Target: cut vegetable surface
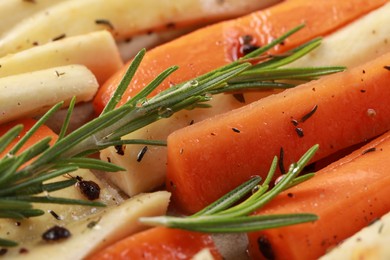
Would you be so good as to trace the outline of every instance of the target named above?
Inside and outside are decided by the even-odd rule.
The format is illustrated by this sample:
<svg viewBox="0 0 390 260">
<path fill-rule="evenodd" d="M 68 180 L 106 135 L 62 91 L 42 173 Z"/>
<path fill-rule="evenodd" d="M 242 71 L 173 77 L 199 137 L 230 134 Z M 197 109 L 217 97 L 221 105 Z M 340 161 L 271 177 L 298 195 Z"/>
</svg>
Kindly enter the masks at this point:
<svg viewBox="0 0 390 260">
<path fill-rule="evenodd" d="M 31 15 L 48 7 L 59 3 L 68 0 L 40 0 L 24 1 L 6 0 L 2 0 L 0 8 L 0 17 L 2 17 L 2 21 L 0 25 L 0 35 L 11 28 L 23 19 Z"/>
<path fill-rule="evenodd" d="M 389 22 L 390 2 L 382 6 L 362 17 L 343 27 L 324 38 L 320 46 L 316 49 L 293 63 L 291 67 L 310 66 L 321 66 L 344 65 L 348 67 L 356 66 L 369 60 L 377 57 L 389 51 L 390 49 L 390 28 L 382 25 Z"/>
<path fill-rule="evenodd" d="M 54 67 L 76 64 L 84 65 L 95 75 L 99 83 L 102 84 L 123 65 L 118 49 L 112 36 L 108 31 L 100 31 L 83 35 L 66 38 L 60 41 L 51 42 L 23 51 L 0 58 L 0 77 L 2 77 Z M 98 53 L 99 58 L 96 57 Z"/>
<path fill-rule="evenodd" d="M 321 170 L 310 180 L 279 194 L 273 201 L 255 214 L 272 214 L 289 213 L 312 212 L 320 218 L 312 223 L 307 223 L 294 226 L 266 230 L 249 234 L 250 242 L 250 255 L 256 259 L 316 259 L 341 242 L 386 213 L 390 211 L 390 200 L 388 189 L 390 182 L 390 176 L 388 172 L 389 164 L 388 155 L 390 151 L 390 131 L 347 156 Z"/>
<path fill-rule="evenodd" d="M 16 119 L 25 116 L 39 115 L 58 102 L 63 101 L 68 103 L 72 97 L 76 96 L 78 102 L 88 101 L 92 99 L 98 88 L 98 83 L 92 72 L 82 65 L 69 65 L 67 66 L 57 67 L 0 78 L 0 122 L 2 123 Z"/>
<path fill-rule="evenodd" d="M 390 242 L 390 213 L 388 213 L 384 216 L 347 239 L 340 244 L 322 257 L 319 259 L 324 260 L 353 259 L 377 260 L 382 259 L 390 259 L 390 250 L 389 246 Z"/>
<path fill-rule="evenodd" d="M 253 175 L 264 176 L 274 155 L 283 152 L 283 163 L 285 167 L 297 160 L 298 156 L 314 144 L 319 143 L 320 149 L 314 158 L 317 160 L 341 149 L 356 144 L 383 133 L 390 128 L 390 108 L 387 104 L 390 96 L 390 71 L 388 66 L 390 62 L 390 52 L 372 61 L 352 69 L 311 82 L 262 99 L 249 105 L 198 123 L 176 131 L 168 137 L 168 150 L 167 187 L 173 194 L 173 199 L 177 206 L 188 212 L 196 212 Z"/>
<path fill-rule="evenodd" d="M 190 259 L 203 249 L 210 249 L 211 252 L 215 260 L 222 259 L 216 248 L 212 239 L 211 235 L 176 229 L 170 229 L 162 227 L 158 227 L 147 230 L 124 239 L 98 252 L 90 257 L 91 260 L 106 259 L 186 259 Z"/>
</svg>

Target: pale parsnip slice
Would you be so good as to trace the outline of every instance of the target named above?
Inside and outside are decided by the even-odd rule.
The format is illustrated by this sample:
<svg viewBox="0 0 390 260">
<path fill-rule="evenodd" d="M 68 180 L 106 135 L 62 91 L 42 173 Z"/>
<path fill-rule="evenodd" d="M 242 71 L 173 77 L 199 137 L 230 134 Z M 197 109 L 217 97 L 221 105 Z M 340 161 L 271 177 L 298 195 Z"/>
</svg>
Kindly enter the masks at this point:
<svg viewBox="0 0 390 260">
<path fill-rule="evenodd" d="M 98 83 L 94 75 L 85 66 L 79 65 L 70 65 L 66 66 L 58 67 L 1 78 L 0 79 L 0 123 L 12 120 L 21 117 L 29 115 L 37 115 L 45 111 L 55 104 L 61 101 L 65 101 L 65 105 L 69 102 L 72 97 L 76 96 L 78 102 L 87 101 L 91 100 L 96 92 L 98 87 Z"/>
<path fill-rule="evenodd" d="M 28 254 L 28 259 L 36 259 L 40 260 L 43 256 L 47 259 L 82 259 L 92 253 L 134 233 L 141 231 L 148 228 L 138 222 L 139 217 L 161 215 L 165 214 L 169 203 L 170 193 L 163 191 L 146 194 L 141 194 L 125 201 L 120 205 L 107 208 L 103 211 L 87 218 L 81 221 L 75 222 L 67 226 L 72 235 L 69 239 L 56 243 L 46 243 L 40 239 L 31 245 L 31 249 Z M 25 259 L 23 255 L 18 255 L 21 259 Z M 14 259 L 19 259 L 16 255 Z"/>
<path fill-rule="evenodd" d="M 373 59 L 389 51 L 390 49 L 390 30 L 389 26 L 384 26 L 390 22 L 390 3 L 388 3 L 377 9 L 326 37 L 318 48 L 301 59 L 291 64 L 291 67 L 308 66 L 323 66 L 344 65 L 351 67 L 358 65 L 365 62 L 370 59 Z"/>
<path fill-rule="evenodd" d="M 174 27 L 191 26 L 199 23 L 203 24 L 244 14 L 277 2 L 279 0 L 268 0 L 264 1 L 252 0 L 245 1 L 239 0 L 227 0 L 223 1 L 207 0 L 183 0 L 179 1 L 173 0 L 134 0 L 130 1 L 118 0 L 69 0 L 46 9 L 25 19 L 4 34 L 0 41 L 0 56 L 20 51 L 32 47 L 37 44 L 43 44 L 59 37 L 76 35 L 98 30 L 106 29 L 111 31 L 116 39 L 126 39 L 138 34 L 153 30 L 166 30 Z"/>
<path fill-rule="evenodd" d="M 0 9 L 0 15 L 1 19 L 0 28 L 0 35 L 11 28 L 16 24 L 26 17 L 30 16 L 34 13 L 51 6 L 67 0 L 36 0 L 32 1 L 12 0 L 1 0 Z"/>
<path fill-rule="evenodd" d="M 17 255 L 20 248 L 25 248 L 29 250 L 32 244 L 41 240 L 41 235 L 47 230 L 55 225 L 67 225 L 81 219 L 85 219 L 91 215 L 96 214 L 105 210 L 105 207 L 93 207 L 74 205 L 46 204 L 36 204 L 37 207 L 45 211 L 45 214 L 41 216 L 19 221 L 4 219 L 0 219 L 0 237 L 10 239 L 18 242 L 19 246 L 16 248 L 10 248 L 7 257 Z M 86 181 L 93 181 L 98 184 L 101 190 L 99 201 L 109 206 L 117 205 L 123 202 L 124 200 L 115 189 L 112 188 L 98 178 L 88 170 L 81 169 L 71 174 L 73 177 L 80 176 Z M 85 196 L 80 191 L 76 186 L 72 186 L 65 189 L 50 193 L 47 195 L 55 197 L 64 197 L 74 199 L 81 199 L 86 200 Z M 62 177 L 62 176 L 50 181 L 61 181 L 66 180 L 67 177 Z M 51 210 L 58 215 L 60 219 L 56 219 L 49 211 Z"/>
<path fill-rule="evenodd" d="M 371 59 L 373 54 L 379 55 L 390 50 L 390 42 L 388 42 L 390 33 L 390 27 L 383 24 L 390 24 L 389 3 L 387 5 L 365 16 L 354 22 L 337 32 L 324 38 L 323 43 L 326 49 L 321 55 L 317 54 L 321 64 L 315 62 L 316 59 L 305 58 L 300 62 L 299 66 L 306 67 L 317 65 L 337 65 L 352 66 Z M 109 157 L 112 162 L 125 168 L 128 172 L 120 174 L 113 174 L 108 177 L 112 182 L 128 194 L 131 195 L 151 190 L 163 184 L 165 179 L 166 150 L 162 147 L 150 147 L 141 162 L 137 162 L 137 154 L 144 146 L 126 146 L 124 157 L 118 154 L 114 148 L 110 148 L 101 152 L 101 159 L 106 161 Z M 188 125 L 192 119 L 196 122 L 205 118 L 231 110 L 243 104 L 233 103 L 231 95 L 220 95 L 214 97 L 211 104 L 212 108 L 202 110 L 186 111 L 167 119 L 157 122 L 124 137 L 124 139 L 150 139 L 165 140 L 168 134 L 175 130 Z M 260 95 L 268 95 L 274 92 L 267 92 L 251 94 L 251 92 L 245 93 L 246 103 L 259 99 Z M 339 49 L 346 45 L 355 44 L 353 56 L 347 49 L 340 53 Z M 365 32 L 365 38 L 370 38 L 367 46 L 361 36 L 362 32 Z M 372 34 L 373 30 L 377 33 Z M 371 53 L 366 56 L 365 53 Z M 335 57 L 338 57 L 335 63 Z M 319 50 L 323 47 L 319 46 Z"/>
<path fill-rule="evenodd" d="M 115 72 L 120 69 L 123 65 L 116 43 L 111 34 L 106 31 L 99 31 L 77 36 L 66 38 L 62 40 L 51 42 L 13 54 L 8 55 L 0 58 L 0 77 L 3 77 L 16 74 L 72 64 L 78 64 L 85 65 L 96 77 L 100 85 L 104 82 Z"/>
<path fill-rule="evenodd" d="M 390 212 L 380 219 L 374 222 L 374 223 L 358 232 L 346 240 L 327 254 L 320 258 L 322 260 L 337 260 L 341 259 L 358 260 L 386 260 L 390 259 Z"/>
<path fill-rule="evenodd" d="M 141 192 L 150 191 L 160 186 L 165 182 L 166 147 L 158 146 L 148 146 L 148 149 L 140 161 L 138 155 L 144 147 L 143 145 L 127 145 L 123 147 L 124 155 L 120 155 L 114 147 L 107 148 L 100 153 L 101 160 L 109 161 L 126 169 L 126 172 L 121 172 L 109 173 L 106 177 L 128 195 L 132 196 Z M 237 108 L 241 105 L 232 95 L 219 95 L 214 97 L 211 104 L 215 109 L 193 110 L 189 111 L 185 110 L 173 115 L 171 118 L 163 119 L 134 132 L 123 139 L 134 139 L 165 140 L 168 135 L 175 130 L 189 125 L 192 121 L 197 122 L 214 115 L 219 114 L 232 109 Z"/>
</svg>

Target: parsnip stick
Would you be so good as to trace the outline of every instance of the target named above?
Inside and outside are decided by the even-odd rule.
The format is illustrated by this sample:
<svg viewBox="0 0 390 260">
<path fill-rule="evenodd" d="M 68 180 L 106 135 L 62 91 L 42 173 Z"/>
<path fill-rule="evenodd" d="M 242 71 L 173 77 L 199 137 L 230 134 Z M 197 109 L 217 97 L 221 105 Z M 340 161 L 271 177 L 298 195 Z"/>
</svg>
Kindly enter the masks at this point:
<svg viewBox="0 0 390 260">
<path fill-rule="evenodd" d="M 0 77 L 10 76 L 16 74 L 72 64 L 81 64 L 86 66 L 96 77 L 99 83 L 102 83 L 123 65 L 116 43 L 111 34 L 104 30 L 82 35 L 66 38 L 62 40 L 48 43 L 13 54 L 8 55 L 0 58 Z"/>
<path fill-rule="evenodd" d="M 30 115 L 37 115 L 45 111 L 57 102 L 64 101 L 68 102 L 75 95 L 78 102 L 91 100 L 98 88 L 98 84 L 94 75 L 85 67 L 81 65 L 67 65 L 69 66 L 58 67 L 1 78 L 0 79 L 0 123 L 13 120 L 19 117 Z"/>
<path fill-rule="evenodd" d="M 26 17 L 30 16 L 34 13 L 61 2 L 68 1 L 66 0 L 37 0 L 33 1 L 5 0 L 1 0 L 0 11 L 1 22 L 0 25 L 0 35 L 11 28 L 16 24 Z"/>
<path fill-rule="evenodd" d="M 278 0 L 257 1 L 253 0 L 248 1 L 234 0 L 222 1 L 206 0 L 202 1 L 194 0 L 177 1 L 169 0 L 134 0 L 130 1 L 116 0 L 69 0 L 44 10 L 24 20 L 5 33 L 0 41 L 0 56 L 20 51 L 34 46 L 38 44 L 42 44 L 64 36 L 71 36 L 104 29 L 110 30 L 116 39 L 126 39 L 138 34 L 158 30 L 164 30 L 197 24 L 203 24 L 241 15 L 268 5 L 278 2 Z"/>
</svg>

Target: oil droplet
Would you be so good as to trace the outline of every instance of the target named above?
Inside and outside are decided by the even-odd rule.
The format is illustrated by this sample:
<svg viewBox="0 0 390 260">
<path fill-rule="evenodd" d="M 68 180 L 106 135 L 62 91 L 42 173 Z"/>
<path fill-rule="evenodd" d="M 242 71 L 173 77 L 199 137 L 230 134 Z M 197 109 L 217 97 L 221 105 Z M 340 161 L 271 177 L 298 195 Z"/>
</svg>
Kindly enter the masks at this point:
<svg viewBox="0 0 390 260">
<path fill-rule="evenodd" d="M 286 175 L 281 175 L 275 180 L 274 185 L 278 184 L 284 177 Z"/>
<path fill-rule="evenodd" d="M 375 117 L 376 115 L 376 111 L 375 110 L 370 108 L 371 109 L 367 109 L 367 116 L 371 117 Z"/>
<path fill-rule="evenodd" d="M 204 95 L 207 100 L 211 100 L 213 96 L 213 94 L 207 92 L 207 93 L 204 94 Z"/>
<path fill-rule="evenodd" d="M 158 115 L 163 118 L 167 118 L 171 116 L 173 116 L 171 115 L 175 112 L 172 109 L 164 107 L 160 107 L 158 110 Z"/>
<path fill-rule="evenodd" d="M 138 100 L 136 104 L 136 107 L 140 108 L 141 107 L 148 104 L 148 100 L 147 98 L 143 98 L 139 100 Z"/>
<path fill-rule="evenodd" d="M 196 80 L 191 80 L 190 83 L 191 86 L 194 87 L 198 86 L 199 84 L 200 83 Z"/>
<path fill-rule="evenodd" d="M 252 195 L 253 194 L 260 190 L 261 186 L 262 185 L 255 185 L 257 186 L 253 187 L 251 193 L 252 191 Z"/>
</svg>

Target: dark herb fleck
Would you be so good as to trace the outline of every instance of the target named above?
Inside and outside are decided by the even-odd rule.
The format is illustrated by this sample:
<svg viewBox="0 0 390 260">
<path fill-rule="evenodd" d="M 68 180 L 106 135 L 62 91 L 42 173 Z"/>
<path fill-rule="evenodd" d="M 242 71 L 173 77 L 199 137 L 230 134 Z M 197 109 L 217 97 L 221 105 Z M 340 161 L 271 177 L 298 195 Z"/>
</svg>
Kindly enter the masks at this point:
<svg viewBox="0 0 390 260">
<path fill-rule="evenodd" d="M 58 36 L 53 38 L 52 41 L 55 41 L 60 40 L 66 37 L 66 34 L 60 34 L 62 35 L 58 35 Z"/>
<path fill-rule="evenodd" d="M 190 125 L 194 124 L 194 120 L 191 120 L 189 124 Z"/>
<path fill-rule="evenodd" d="M 244 95 L 241 93 L 237 93 L 233 94 L 233 96 L 237 101 L 241 103 L 245 103 L 246 102 L 245 99 Z"/>
<path fill-rule="evenodd" d="M 245 55 L 259 48 L 259 46 L 254 45 L 253 42 L 253 37 L 250 35 L 244 35 L 240 37 L 239 36 L 239 41 L 241 45 L 240 50 L 241 53 Z"/>
<path fill-rule="evenodd" d="M 58 77 L 59 77 L 66 74 L 64 73 L 66 72 L 59 72 L 56 70 L 55 72 L 57 76 Z"/>
<path fill-rule="evenodd" d="M 360 90 L 361 93 L 365 93 L 367 91 L 363 89 Z"/>
<path fill-rule="evenodd" d="M 116 149 L 116 153 L 123 156 L 124 154 L 124 150 L 122 145 L 115 145 L 114 148 Z"/>
<path fill-rule="evenodd" d="M 148 149 L 147 145 L 146 147 L 145 145 L 140 151 L 137 156 L 137 162 L 141 162 L 141 161 L 143 158 Z"/>
<path fill-rule="evenodd" d="M 16 222 L 15 223 L 16 226 L 21 226 L 21 222 L 18 221 Z"/>
<path fill-rule="evenodd" d="M 245 55 L 250 53 L 258 49 L 259 47 L 255 45 L 249 44 L 245 44 L 243 45 L 242 45 L 240 49 L 241 53 L 243 53 Z"/>
<path fill-rule="evenodd" d="M 262 235 L 257 239 L 258 246 L 261 253 L 265 258 L 271 260 L 275 259 L 275 256 L 271 245 L 269 241 L 266 236 Z"/>
<path fill-rule="evenodd" d="M 372 152 L 376 151 L 376 149 L 377 148 L 374 147 L 370 148 L 362 152 L 362 155 Z"/>
<path fill-rule="evenodd" d="M 172 22 L 168 23 L 166 25 L 167 30 L 168 29 L 174 29 L 176 26 L 176 24 Z"/>
<path fill-rule="evenodd" d="M 303 116 L 300 121 L 303 122 L 304 122 L 308 119 L 317 111 L 318 105 L 315 105 L 310 112 Z"/>
<path fill-rule="evenodd" d="M 382 224 L 380 225 L 378 230 L 378 234 L 381 234 L 384 227 L 384 223 L 380 223 Z"/>
<path fill-rule="evenodd" d="M 8 251 L 8 249 L 6 248 L 1 248 L 0 251 L 0 256 L 1 256 L 5 255 Z"/>
<path fill-rule="evenodd" d="M 55 212 L 53 210 L 49 210 L 49 212 L 55 219 L 60 220 L 61 220 L 60 216 Z"/>
<path fill-rule="evenodd" d="M 293 193 L 289 193 L 286 195 L 290 198 L 294 197 L 294 194 Z"/>
<path fill-rule="evenodd" d="M 250 44 L 252 42 L 253 38 L 253 36 L 249 35 L 244 35 L 239 38 L 239 42 L 242 44 Z"/>
<path fill-rule="evenodd" d="M 298 120 L 294 119 L 292 119 L 291 122 L 294 126 L 298 126 L 299 123 Z"/>
<path fill-rule="evenodd" d="M 114 30 L 114 27 L 110 21 L 105 19 L 97 19 L 96 18 L 95 23 L 99 25 L 104 25 L 108 27 L 112 30 Z"/>
<path fill-rule="evenodd" d="M 238 129 L 234 127 L 233 126 L 232 130 L 237 133 L 238 133 L 242 132 Z"/>
<path fill-rule="evenodd" d="M 100 188 L 98 184 L 93 181 L 85 181 L 80 177 L 78 176 L 76 177 L 78 181 L 76 184 L 76 185 L 80 190 L 83 195 L 89 200 L 95 200 L 99 198 L 100 196 Z"/>
<path fill-rule="evenodd" d="M 57 226 L 52 227 L 42 234 L 42 239 L 46 241 L 56 241 L 68 238 L 72 235 L 71 234 L 66 228 L 62 227 L 55 225 Z"/>
<path fill-rule="evenodd" d="M 384 68 L 388 70 L 390 70 L 390 65 L 385 65 Z"/>
<path fill-rule="evenodd" d="M 27 248 L 20 248 L 19 251 L 20 254 L 27 254 L 29 252 Z"/>
<path fill-rule="evenodd" d="M 286 171 L 284 165 L 284 151 L 283 147 L 280 148 L 280 152 L 279 154 L 280 160 L 278 162 L 279 169 L 282 175 L 286 173 Z"/>
<path fill-rule="evenodd" d="M 170 185 L 174 191 L 176 188 L 176 186 L 173 181 L 168 182 L 170 183 Z"/>
<path fill-rule="evenodd" d="M 297 127 L 296 129 L 295 127 L 295 130 L 297 134 L 300 138 L 304 137 L 304 133 L 302 128 Z"/>
</svg>

